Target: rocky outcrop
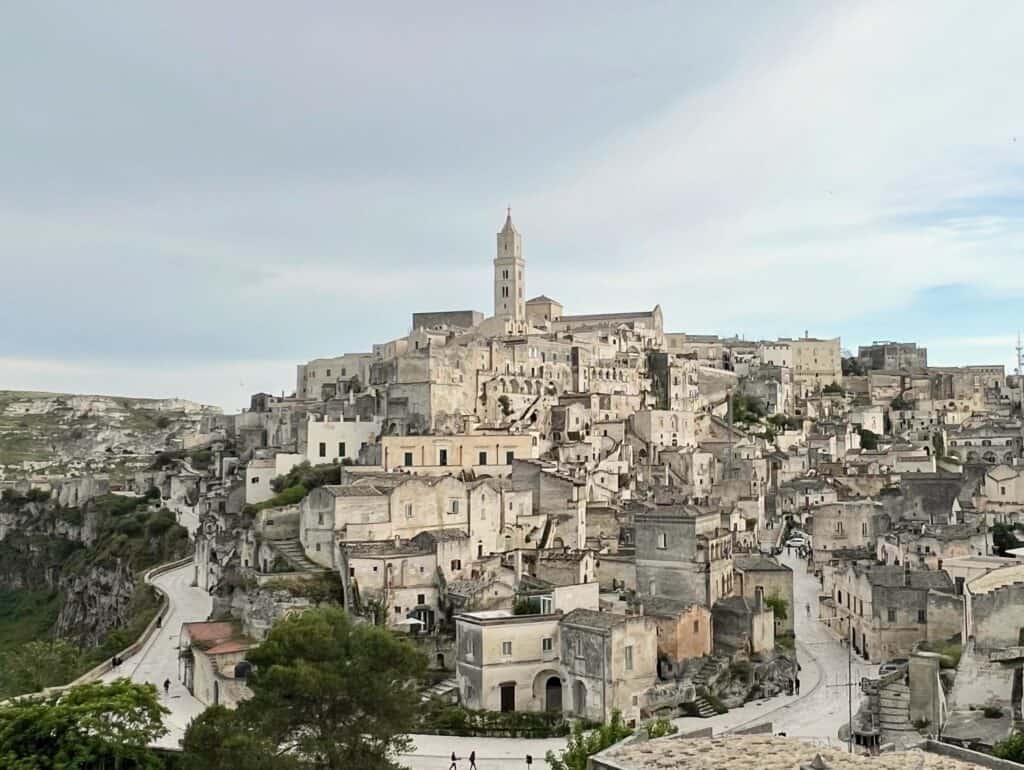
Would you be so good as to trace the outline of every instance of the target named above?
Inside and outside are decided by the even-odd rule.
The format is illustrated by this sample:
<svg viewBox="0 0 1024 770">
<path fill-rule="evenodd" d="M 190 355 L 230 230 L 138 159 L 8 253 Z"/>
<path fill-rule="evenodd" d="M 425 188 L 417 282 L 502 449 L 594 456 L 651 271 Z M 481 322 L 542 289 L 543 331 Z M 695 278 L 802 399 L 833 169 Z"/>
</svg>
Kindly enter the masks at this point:
<svg viewBox="0 0 1024 770">
<path fill-rule="evenodd" d="M 98 645 L 103 637 L 115 629 L 126 625 L 132 617 L 132 600 L 137 587 L 136 578 L 129 566 L 119 561 L 113 567 L 93 565 L 83 572 L 63 577 L 58 581 L 64 600 L 55 628 L 55 635 L 60 638 L 71 639 L 86 647 Z"/>
</svg>

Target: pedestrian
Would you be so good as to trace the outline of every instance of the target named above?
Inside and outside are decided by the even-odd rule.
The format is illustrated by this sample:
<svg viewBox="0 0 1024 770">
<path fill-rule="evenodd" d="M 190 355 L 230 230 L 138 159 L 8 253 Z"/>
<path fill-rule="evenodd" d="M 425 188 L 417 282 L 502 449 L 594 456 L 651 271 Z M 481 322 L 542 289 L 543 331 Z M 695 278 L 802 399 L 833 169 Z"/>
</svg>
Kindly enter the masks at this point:
<svg viewBox="0 0 1024 770">
<path fill-rule="evenodd" d="M 163 683 L 163 687 L 165 692 L 165 696 L 169 695 L 169 690 L 171 682 L 170 681 L 168 677 Z"/>
<path fill-rule="evenodd" d="M 800 692 L 800 681 L 799 677 L 795 677 L 795 691 L 798 696 Z"/>
<path fill-rule="evenodd" d="M 469 766 L 469 770 L 478 770 L 475 760 L 475 750 L 472 750 L 468 758 L 470 764 Z"/>
<path fill-rule="evenodd" d="M 156 619 L 156 628 L 159 628 L 158 629 L 162 627 L 162 616 L 158 615 Z"/>
<path fill-rule="evenodd" d="M 451 754 L 451 762 L 449 770 L 457 770 L 457 758 L 454 750 Z"/>
<path fill-rule="evenodd" d="M 806 603 L 806 613 L 809 618 L 811 614 L 811 612 L 810 603 Z"/>
</svg>

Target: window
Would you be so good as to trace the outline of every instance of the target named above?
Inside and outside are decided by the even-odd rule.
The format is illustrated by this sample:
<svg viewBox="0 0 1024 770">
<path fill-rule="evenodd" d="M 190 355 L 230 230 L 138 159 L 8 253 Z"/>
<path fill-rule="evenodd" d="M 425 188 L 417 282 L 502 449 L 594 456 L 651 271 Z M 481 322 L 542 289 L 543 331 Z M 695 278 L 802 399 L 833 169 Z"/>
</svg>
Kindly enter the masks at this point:
<svg viewBox="0 0 1024 770">
<path fill-rule="evenodd" d="M 401 614 L 401 612 L 402 610 L 400 606 L 395 606 L 394 609 L 395 614 Z"/>
<path fill-rule="evenodd" d="M 926 610 L 920 608 L 917 612 L 917 622 L 920 624 L 925 624 L 927 621 L 926 614 Z"/>
<path fill-rule="evenodd" d="M 374 565 L 372 569 L 372 570 L 374 573 L 378 572 L 378 565 Z"/>
<path fill-rule="evenodd" d="M 657 548 L 662 549 L 667 549 L 667 534 L 664 532 L 658 532 L 657 535 Z"/>
<path fill-rule="evenodd" d="M 868 534 L 868 527 L 867 522 L 862 522 L 862 536 L 866 537 Z"/>
<path fill-rule="evenodd" d="M 624 666 L 626 671 L 633 671 L 633 648 L 631 645 L 627 645 L 624 650 Z"/>
<path fill-rule="evenodd" d="M 417 597 L 417 603 L 418 605 L 422 605 L 426 603 L 425 600 L 425 595 L 423 594 L 418 594 Z"/>
<path fill-rule="evenodd" d="M 453 572 L 461 570 L 461 561 L 457 559 L 450 561 L 450 568 Z"/>
<path fill-rule="evenodd" d="M 321 550 L 321 543 L 317 542 L 315 545 L 315 548 L 316 552 L 320 552 Z"/>
<path fill-rule="evenodd" d="M 447 466 L 448 462 L 448 454 L 447 449 L 439 449 L 439 466 Z"/>
<path fill-rule="evenodd" d="M 349 570 L 349 575 L 350 577 L 354 577 L 355 575 L 355 569 L 354 567 L 350 567 Z"/>
<path fill-rule="evenodd" d="M 514 458 L 514 451 L 507 451 L 506 454 L 506 464 L 512 465 Z"/>
<path fill-rule="evenodd" d="M 896 622 L 897 617 L 897 613 L 895 608 L 887 608 L 887 621 L 891 623 Z"/>
<path fill-rule="evenodd" d="M 551 596 L 543 596 L 539 598 L 539 607 L 541 614 L 551 614 L 553 605 Z"/>
<path fill-rule="evenodd" d="M 338 457 L 346 457 L 346 446 L 345 442 L 339 442 L 338 447 Z"/>
<path fill-rule="evenodd" d="M 487 465 L 487 451 L 480 451 L 478 455 L 478 465 Z"/>
<path fill-rule="evenodd" d="M 843 595 L 841 590 L 837 590 L 837 603 L 842 606 L 843 600 Z"/>
<path fill-rule="evenodd" d="M 319 457 L 326 457 L 326 442 L 319 442 Z"/>
<path fill-rule="evenodd" d="M 406 518 L 413 518 L 413 503 L 405 503 L 405 514 Z"/>
<path fill-rule="evenodd" d="M 260 477 L 256 476 L 252 477 L 251 482 L 252 484 L 256 484 L 260 482 Z"/>
<path fill-rule="evenodd" d="M 459 514 L 459 500 L 453 499 L 449 501 L 449 514 Z"/>
<path fill-rule="evenodd" d="M 693 633 L 696 634 L 700 632 L 700 621 L 696 619 L 693 623 Z"/>
<path fill-rule="evenodd" d="M 328 369 L 326 371 L 326 376 L 330 377 L 331 375 L 331 371 L 332 370 Z"/>
<path fill-rule="evenodd" d="M 322 512 L 318 512 L 318 525 L 322 526 L 324 522 L 324 517 Z"/>
<path fill-rule="evenodd" d="M 404 460 L 403 464 L 406 466 L 413 466 L 413 452 L 404 452 Z"/>
<path fill-rule="evenodd" d="M 502 656 L 511 656 L 512 652 L 512 641 L 502 641 Z"/>
<path fill-rule="evenodd" d="M 546 637 L 542 639 L 542 652 L 551 652 L 553 649 L 553 641 L 551 637 Z"/>
<path fill-rule="evenodd" d="M 582 637 L 577 637 L 576 641 L 575 650 L 575 657 L 580 658 L 586 657 L 584 655 L 584 642 Z"/>
</svg>

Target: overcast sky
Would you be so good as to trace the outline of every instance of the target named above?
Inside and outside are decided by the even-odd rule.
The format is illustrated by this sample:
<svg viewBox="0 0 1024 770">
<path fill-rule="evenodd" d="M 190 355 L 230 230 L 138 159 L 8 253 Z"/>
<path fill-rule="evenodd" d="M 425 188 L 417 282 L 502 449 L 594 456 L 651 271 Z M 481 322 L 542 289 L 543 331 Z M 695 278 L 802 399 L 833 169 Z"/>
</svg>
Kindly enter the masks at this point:
<svg viewBox="0 0 1024 770">
<path fill-rule="evenodd" d="M 524 236 L 528 295 L 549 294 L 575 313 L 663 306 L 667 330 L 766 337 L 840 334 L 847 349 L 881 337 L 925 342 L 933 363 L 1011 363 L 1024 294 L 1024 46 L 1024 3 L 658 3 L 442 2 L 397 4 L 327 2 L 173 2 L 9 2 L 0 14 L 0 388 L 187 397 L 237 410 L 252 391 L 294 389 L 294 363 L 364 349 L 407 332 L 413 311 L 472 308 L 491 314 L 490 261 L 506 204 Z"/>
</svg>

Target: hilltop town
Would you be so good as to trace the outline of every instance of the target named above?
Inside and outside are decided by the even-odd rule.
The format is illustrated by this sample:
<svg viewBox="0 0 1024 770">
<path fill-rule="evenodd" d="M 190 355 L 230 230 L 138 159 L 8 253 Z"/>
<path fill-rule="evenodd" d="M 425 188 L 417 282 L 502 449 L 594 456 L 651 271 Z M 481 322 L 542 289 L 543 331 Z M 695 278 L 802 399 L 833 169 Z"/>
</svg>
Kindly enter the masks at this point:
<svg viewBox="0 0 1024 770">
<path fill-rule="evenodd" d="M 190 405 L 186 422 L 156 446 L 134 434 L 92 437 L 89 424 L 73 428 L 89 454 L 136 458 L 114 470 L 72 461 L 65 446 L 59 463 L 12 456 L 2 483 L 5 499 L 79 507 L 100 496 L 149 497 L 190 532 L 193 556 L 183 569 L 180 630 L 170 667 L 175 687 L 196 707 L 237 704 L 249 697 L 247 654 L 281 618 L 327 600 L 367 623 L 388 627 L 425 651 L 435 675 L 423 698 L 478 712 L 537 712 L 607 723 L 616 711 L 632 727 L 654 718 L 703 719 L 730 729 L 787 703 L 793 709 L 772 719 L 799 735 L 851 742 L 866 751 L 938 737 L 960 746 L 990 750 L 1020 720 L 1024 575 L 1019 528 L 1024 526 L 1024 431 L 1021 420 L 1021 378 L 998 366 L 935 367 L 915 342 L 875 342 L 845 356 L 840 338 L 754 340 L 666 331 L 661 307 L 574 315 L 551 286 L 530 299 L 522 236 L 509 211 L 496 237 L 491 312 L 423 309 L 413 313 L 408 335 L 298 364 L 293 395 L 252 394 L 250 407 L 236 415 Z M 0 515 L 0 540 L 26 523 L 25 515 Z"/>
</svg>

